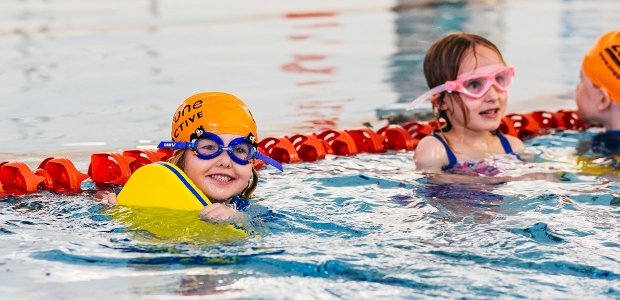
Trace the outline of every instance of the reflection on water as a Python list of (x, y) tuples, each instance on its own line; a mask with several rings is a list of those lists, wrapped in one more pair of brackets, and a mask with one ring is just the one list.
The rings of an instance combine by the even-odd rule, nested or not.
[(473, 1), (470, 5), (469, 1), (447, 2), (441, 4), (430, 4), (412, 0), (399, 0), (394, 9), (396, 15), (395, 24), (395, 33), (397, 37), (397, 51), (391, 57), (392, 74), (390, 81), (399, 95), (398, 102), (407, 102), (417, 97), (423, 91), (428, 90), (422, 69), (422, 65), (426, 51), (438, 38), (452, 32), (459, 31), (470, 31), (483, 36), (492, 41), (501, 49), (503, 26), (502, 22), (504, 13), (501, 6), (504, 1), (487, 1), (483, 2)]
[[(504, 1), (462, 1), (433, 3), (410, 0), (400, 0), (393, 9), (395, 13), (395, 30), (397, 50), (391, 57), (391, 75), (389, 81), (398, 95), (397, 103), (408, 103), (428, 89), (423, 71), (423, 61), (427, 50), (437, 39), (449, 33), (461, 31), (470, 31), (485, 37), (502, 49), (505, 30), (504, 18), (505, 19)], [(377, 110), (377, 117), (391, 119), (397, 123), (406, 120), (426, 120), (432, 117), (430, 105), (426, 105), (417, 109), (412, 113), (403, 111), (403, 105), (396, 105), (393, 109), (382, 107)]]
[(330, 38), (329, 33), (337, 31), (340, 24), (338, 13), (330, 11), (308, 11), (304, 12), (293, 12), (284, 14), (285, 19), (291, 23), (291, 31), (287, 38), (295, 52), (291, 54), (291, 61), (285, 63), (280, 67), (284, 72), (297, 73), (290, 75), (294, 78), (295, 92), (290, 99), (292, 106), (296, 107), (294, 115), (302, 120), (291, 128), (291, 132), (314, 132), (337, 127), (342, 107), (347, 103), (341, 99), (326, 99), (321, 95), (321, 91), (328, 89), (334, 84), (334, 77), (338, 69), (329, 55), (332, 51), (324, 45), (338, 45), (345, 42), (339, 39)]
[(395, 114), (403, 114), (403, 104), (427, 89), (421, 66), (426, 49), (438, 38), (452, 31), (470, 31), (486, 36), (500, 47), (507, 61), (516, 66), (517, 74), (510, 95), (509, 110), (556, 109), (575, 107), (571, 97), (583, 53), (603, 31), (617, 28), (616, 16), (619, 9), (614, 0), (534, 1), (501, 0), (487, 1), (358, 1), (351, 3), (312, 2), (307, 4), (271, 2), (258, 6), (248, 0), (226, 4), (184, 0), (173, 5), (155, 0), (126, 3), (122, 1), (87, 3), (71, 0), (40, 2), (12, 0), (0, 3), (0, 42), (1, 81), (0, 132), (1, 152), (7, 156), (22, 152), (77, 151), (73, 146), (80, 143), (101, 144), (105, 146), (76, 149), (86, 152), (134, 147), (144, 139), (152, 144), (168, 135), (169, 114), (184, 97), (200, 90), (223, 90), (233, 92), (249, 103), (260, 126), (260, 136), (293, 134), (331, 127), (350, 128)]
[(243, 290), (240, 288), (228, 287), (237, 281), (235, 278), (229, 278), (219, 275), (207, 274), (205, 275), (188, 275), (183, 277), (180, 281), (180, 285), (176, 289), (178, 294), (183, 296), (214, 295), (223, 294), (233, 292), (239, 292)]
[(390, 81), (399, 95), (398, 102), (408, 102), (415, 98), (424, 91), (428, 89), (422, 67), (423, 59), (428, 48), (440, 37), (452, 32), (463, 31), (471, 31), (481, 35), (494, 42), (501, 49), (502, 36), (504, 24), (502, 24), (503, 16), (502, 1), (488, 1), (481, 3), (477, 1), (470, 1), (446, 2), (435, 4), (411, 0), (400, 0), (395, 7), (395, 30), (397, 50), (391, 57), (391, 66), (392, 70)]
[[(390, 58), (391, 73), (389, 81), (398, 94), (397, 104), (377, 108), (377, 117), (401, 119), (411, 117), (398, 103), (407, 103), (428, 89), (422, 70), (423, 58), (429, 46), (441, 36), (457, 31), (469, 31), (486, 37), (499, 47), (508, 63), (515, 66), (516, 76), (510, 92), (509, 111), (525, 112), (533, 110), (555, 110), (575, 107), (573, 93), (577, 81), (581, 60), (585, 52), (603, 32), (619, 28), (620, 23), (616, 17), (620, 8), (614, 0), (606, 0), (594, 2), (582, 0), (564, 1), (511, 1), (507, 0), (475, 1), (412, 1), (400, 0), (395, 6), (395, 31), (397, 51)], [(412, 116), (418, 119), (426, 117), (430, 110), (427, 106)]]
[[(144, 139), (152, 144), (168, 135), (169, 115), (183, 98), (200, 90), (222, 90), (234, 93), (249, 103), (260, 126), (260, 136), (289, 134), (335, 127), (351, 128), (374, 118), (374, 108), (392, 101), (394, 95), (383, 79), (382, 63), (392, 47), (386, 40), (390, 38), (391, 1), (358, 1), (351, 3), (314, 2), (310, 4), (269, 2), (259, 6), (248, 0), (226, 3), (183, 0), (173, 4), (153, 0), (144, 2), (104, 1), (87, 3), (71, 0), (40, 2), (12, 0), (0, 3), (0, 36), (5, 47), (0, 48), (0, 61), (6, 68), (0, 71), (0, 79), (5, 83), (0, 89), (0, 97), (7, 100), (0, 107), (0, 130), (0, 140), (4, 145), (0, 151), (8, 156), (30, 151), (44, 155), (51, 152), (87, 152), (134, 147)], [(360, 35), (359, 28), (368, 23), (374, 24), (369, 36)], [(103, 143), (103, 147), (84, 147), (76, 150), (73, 145)], [(27, 127), (13, 120), (35, 120)], [(53, 117), (53, 122), (41, 123), (36, 120)], [(27, 141), (28, 145), (12, 142)]]

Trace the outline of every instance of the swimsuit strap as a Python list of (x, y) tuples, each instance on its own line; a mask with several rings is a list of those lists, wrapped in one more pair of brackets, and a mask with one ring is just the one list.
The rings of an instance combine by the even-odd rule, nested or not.
[(443, 166), (442, 169), (444, 171), (452, 168), (457, 164), (457, 160), (456, 157), (450, 148), (447, 143), (441, 136), (436, 133), (433, 133), (433, 136), (436, 138), (444, 145), (447, 156), (449, 161), (448, 165)]
[(510, 154), (515, 156), (517, 159), (522, 160), (520, 156), (516, 153), (514, 153), (511, 146), (509, 141), (508, 140), (502, 133), (498, 131), (496, 135), (497, 135), (499, 139), (506, 154)]
[(509, 141), (508, 140), (502, 133), (498, 131), (496, 135), (497, 135), (506, 154), (514, 154), (514, 153), (511, 146)]

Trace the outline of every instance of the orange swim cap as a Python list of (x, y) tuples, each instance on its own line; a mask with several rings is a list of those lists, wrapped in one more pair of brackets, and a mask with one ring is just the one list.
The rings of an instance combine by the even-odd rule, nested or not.
[(596, 86), (601, 88), (608, 92), (611, 98), (620, 104), (620, 31), (611, 31), (602, 36), (598, 41), (585, 55), (582, 65), (582, 70)]
[(201, 125), (205, 131), (219, 134), (234, 134), (242, 136), (254, 135), (256, 141), (258, 140), (256, 124), (250, 111), (242, 100), (233, 95), (221, 92), (203, 92), (191, 96), (184, 101), (177, 109), (173, 117), (171, 132), (172, 141), (190, 141), (190, 138)]

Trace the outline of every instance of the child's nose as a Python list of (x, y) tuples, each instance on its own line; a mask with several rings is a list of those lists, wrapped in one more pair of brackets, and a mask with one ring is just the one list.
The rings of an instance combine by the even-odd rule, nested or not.
[(485, 101), (493, 101), (498, 100), (499, 93), (499, 89), (498, 88), (494, 83), (489, 89), (485, 95)]
[(217, 162), (217, 164), (218, 166), (224, 168), (231, 168), (233, 163), (231, 158), (230, 157), (228, 152), (226, 151), (222, 151), (215, 159), (219, 160)]

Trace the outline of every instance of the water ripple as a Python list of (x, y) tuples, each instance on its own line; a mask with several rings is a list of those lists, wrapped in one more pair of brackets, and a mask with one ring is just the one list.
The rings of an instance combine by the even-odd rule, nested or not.
[(620, 279), (620, 275), (612, 271), (603, 270), (593, 266), (579, 264), (567, 261), (557, 261), (551, 260), (539, 262), (521, 260), (514, 258), (490, 258), (466, 252), (460, 252), (436, 250), (428, 252), (432, 254), (451, 258), (457, 261), (470, 261), (475, 263), (489, 266), (489, 267), (498, 269), (508, 267), (520, 268), (527, 270), (533, 270), (547, 274), (554, 275), (566, 275), (596, 279), (616, 280)]
[(564, 239), (553, 234), (550, 230), (547, 224), (540, 222), (526, 228), (509, 228), (508, 231), (517, 234), (525, 236), (533, 239), (538, 242), (555, 244), (559, 243), (564, 242)]

